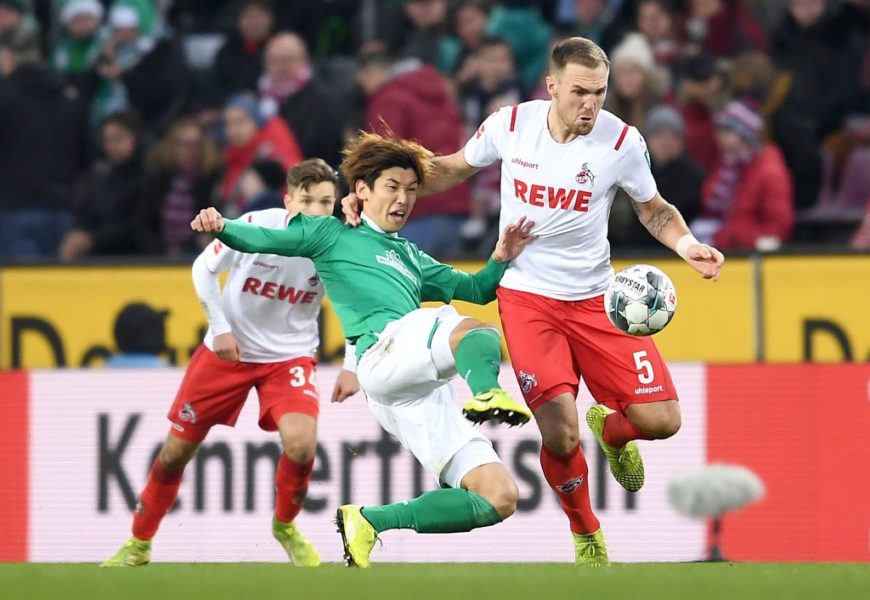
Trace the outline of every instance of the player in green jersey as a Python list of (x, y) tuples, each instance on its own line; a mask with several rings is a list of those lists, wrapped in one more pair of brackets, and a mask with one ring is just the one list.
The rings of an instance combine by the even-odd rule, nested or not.
[(348, 564), (366, 568), (379, 532), (407, 527), (421, 533), (459, 532), (496, 524), (515, 512), (518, 493), (514, 480), (496, 455), (489, 440), (462, 418), (450, 380), (458, 371), (480, 402), (492, 408), (489, 418), (517, 426), (530, 420), (529, 409), (511, 399), (499, 385), (500, 341), (496, 327), (459, 315), (453, 307), (419, 308), (422, 301), (459, 299), (479, 304), (489, 303), (508, 264), (534, 237), (530, 233), (533, 223), (522, 220), (505, 228), (488, 263), (478, 272), (470, 275), (435, 260), (398, 235), (415, 204), (416, 193), (431, 170), (431, 152), (413, 142), (362, 133), (347, 147), (341, 169), (363, 203), (361, 227), (352, 228), (331, 217), (311, 218), (297, 214), (284, 229), (269, 229), (223, 218), (213, 207), (200, 212), (191, 225), (195, 231), (215, 232), (220, 240), (237, 251), (311, 257), (340, 320), (346, 337), (356, 347), (358, 378), (377, 421), (406, 447), (444, 488), (430, 491), (413, 500), (381, 506), (342, 505), (336, 514)]

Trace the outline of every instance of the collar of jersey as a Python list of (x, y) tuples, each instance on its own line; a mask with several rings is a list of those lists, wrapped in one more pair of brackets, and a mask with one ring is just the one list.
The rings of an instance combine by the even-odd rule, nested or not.
[(367, 226), (380, 233), (392, 236), (393, 237), (398, 237), (398, 232), (387, 233), (383, 230), (369, 217), (365, 214), (361, 212), (361, 219)]

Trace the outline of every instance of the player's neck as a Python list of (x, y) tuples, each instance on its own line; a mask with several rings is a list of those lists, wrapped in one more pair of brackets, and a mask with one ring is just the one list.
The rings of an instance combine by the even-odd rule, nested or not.
[(573, 132), (570, 127), (566, 126), (559, 118), (555, 110), (551, 107), (547, 117), (548, 128), (552, 139), (558, 143), (566, 144), (579, 137), (579, 134)]

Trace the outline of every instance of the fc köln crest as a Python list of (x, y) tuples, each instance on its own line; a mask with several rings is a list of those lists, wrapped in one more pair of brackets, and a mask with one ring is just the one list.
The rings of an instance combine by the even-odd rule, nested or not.
[(595, 177), (593, 173), (589, 167), (588, 163), (583, 163), (580, 170), (575, 177), (575, 181), (579, 184), (584, 185), (594, 186)]

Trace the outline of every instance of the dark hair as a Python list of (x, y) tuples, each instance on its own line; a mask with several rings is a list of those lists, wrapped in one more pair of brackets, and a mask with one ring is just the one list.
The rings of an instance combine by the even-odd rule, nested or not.
[(168, 311), (159, 311), (142, 302), (136, 302), (125, 305), (117, 315), (114, 325), (114, 338), (119, 351), (123, 353), (140, 353), (157, 354), (163, 351), (166, 347), (165, 319)]
[(318, 158), (311, 158), (298, 163), (287, 171), (286, 183), (289, 189), (301, 188), (303, 190), (307, 190), (312, 184), (316, 184), (324, 182), (329, 182), (338, 187), (338, 173), (322, 159)]
[(341, 165), (341, 170), (352, 190), (358, 180), (364, 181), (369, 188), (374, 188), (374, 183), (384, 170), (396, 167), (414, 170), (420, 185), (424, 184), (426, 178), (431, 172), (433, 168), (431, 160), (433, 153), (418, 143), (394, 137), (390, 131), (385, 137), (372, 133), (360, 132), (343, 150), (344, 159)]
[(505, 46), (513, 53), (512, 49), (510, 45), (504, 38), (497, 36), (485, 36), (481, 41), (478, 49), (489, 47), (501, 46)]
[(568, 63), (576, 63), (594, 69), (603, 63), (610, 70), (610, 61), (607, 55), (601, 47), (593, 41), (582, 37), (577, 36), (564, 39), (554, 46), (551, 56), (551, 71), (562, 71)]
[(140, 119), (135, 113), (128, 111), (117, 111), (107, 116), (100, 125), (101, 130), (111, 123), (127, 130), (138, 140), (141, 135), (142, 127)]

